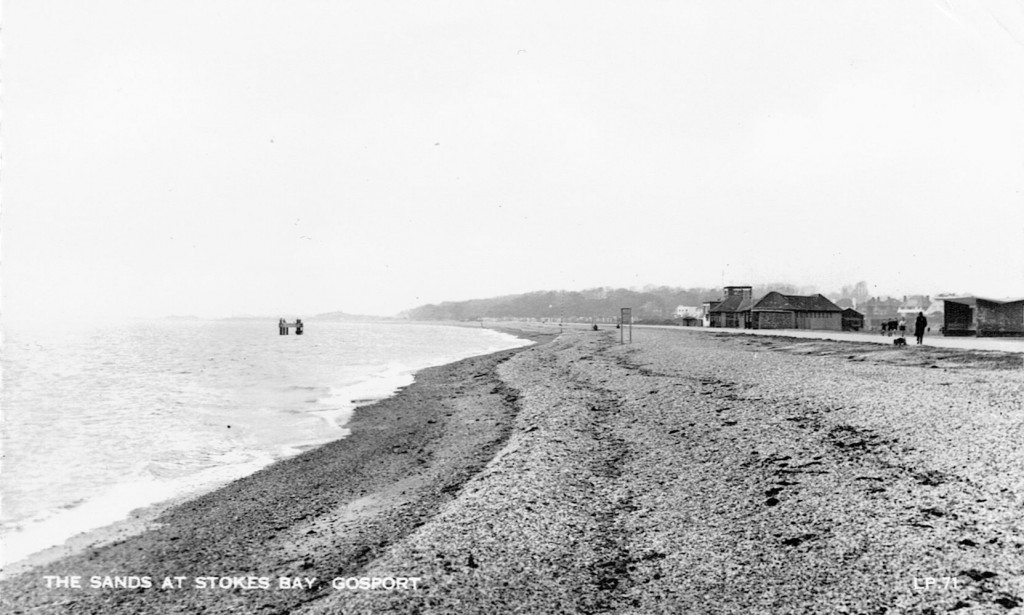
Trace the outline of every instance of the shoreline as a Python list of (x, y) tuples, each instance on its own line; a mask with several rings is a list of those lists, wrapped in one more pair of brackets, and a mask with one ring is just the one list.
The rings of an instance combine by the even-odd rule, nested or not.
[[(1020, 357), (935, 349), (926, 356), (876, 345), (735, 335), (696, 336), (652, 329), (619, 346), (615, 329), (550, 331), (546, 342), (425, 370), (399, 395), (356, 411), (352, 436), (285, 461), (165, 513), (162, 527), (1, 583), (4, 612), (161, 613), (183, 612), (354, 613), (544, 612), (723, 613), (756, 612), (942, 612), (963, 608), (1007, 610), (1024, 604), (1024, 538), (1019, 515), (1024, 489), (1024, 443), (1013, 437), (1024, 429), (1024, 375), (1014, 362)], [(195, 575), (318, 578), (309, 588), (265, 590), (45, 589), (40, 574)], [(416, 589), (352, 591), (329, 586), (335, 577), (417, 578)], [(929, 577), (953, 580), (942, 592), (921, 590), (916, 582)]]
[[(372, 397), (351, 400), (352, 408), (347, 411), (349, 421), (339, 427), (343, 434), (333, 440), (294, 447), (296, 453), (275, 459), (263, 466), (237, 477), (194, 488), (131, 510), (126, 517), (78, 533), (57, 544), (34, 551), (17, 560), (6, 563), (0, 570), (0, 582), (33, 569), (77, 554), (89, 549), (99, 548), (161, 526), (158, 520), (166, 511), (194, 499), (215, 491), (264, 469), (335, 441), (349, 437), (349, 424), (354, 413), (358, 408), (376, 403), (400, 394), (402, 390), (413, 384), (418, 373), (426, 369), (438, 368), (457, 363), (463, 359), (458, 359), (445, 363), (418, 369), (409, 374), (409, 383), (393, 387), (388, 393)], [(518, 327), (492, 329), (523, 340), (525, 348), (538, 337), (534, 334), (524, 333)], [(487, 352), (478, 356), (486, 356), (494, 352)], [(423, 323), (435, 325), (439, 323)]]
[[(310, 574), (309, 566), (325, 569), (357, 568), (394, 539), (422, 522), (444, 502), (451, 500), (461, 484), (499, 448), (510, 431), (515, 398), (493, 375), (493, 366), (552, 338), (552, 333), (525, 330), (516, 336), (535, 343), (420, 370), (414, 382), (392, 396), (356, 409), (348, 425), (351, 435), (279, 461), (213, 491), (156, 510), (141, 534), (111, 536), (112, 540), (11, 575), (0, 582), (0, 603), (5, 613), (27, 608), (67, 612), (71, 604), (101, 612), (137, 613), (141, 606), (107, 607), (109, 596), (87, 590), (46, 588), (43, 576), (148, 576), (152, 577), (256, 575), (273, 568), (280, 573)], [(169, 611), (191, 609), (195, 596), (184, 594), (159, 607)], [(212, 609), (239, 610), (230, 596), (218, 596)], [(280, 607), (295, 606), (303, 596), (278, 595)], [(277, 541), (277, 550), (267, 543)]]

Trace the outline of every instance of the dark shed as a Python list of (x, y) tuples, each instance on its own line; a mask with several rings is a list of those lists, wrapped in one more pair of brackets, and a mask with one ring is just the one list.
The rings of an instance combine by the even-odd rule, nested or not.
[(1024, 298), (998, 300), (971, 296), (964, 297), (944, 298), (944, 319), (943, 334), (947, 336), (1024, 336)]
[(847, 331), (861, 331), (864, 327), (864, 315), (852, 308), (847, 308), (842, 311), (842, 330)]

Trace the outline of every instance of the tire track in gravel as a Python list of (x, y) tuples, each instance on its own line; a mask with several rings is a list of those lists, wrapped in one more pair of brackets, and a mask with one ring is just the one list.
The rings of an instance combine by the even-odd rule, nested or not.
[(595, 389), (599, 394), (599, 400), (590, 406), (590, 412), (595, 414), (596, 420), (591, 423), (590, 436), (597, 444), (588, 468), (598, 483), (595, 501), (597, 508), (595, 515), (598, 525), (593, 539), (600, 558), (593, 568), (595, 592), (593, 605), (595, 613), (615, 611), (621, 605), (625, 591), (631, 583), (629, 576), (630, 551), (624, 537), (628, 535), (624, 516), (635, 509), (632, 495), (627, 486), (622, 484), (624, 480), (624, 469), (633, 453), (629, 444), (618, 432), (617, 426), (611, 424), (614, 416), (623, 405), (623, 401), (606, 389)]
[(589, 467), (594, 476), (602, 481), (595, 498), (599, 528), (594, 539), (602, 558), (594, 568), (596, 593), (592, 613), (629, 612), (640, 605), (634, 597), (646, 580), (637, 576), (638, 565), (654, 563), (665, 555), (650, 550), (636, 551), (632, 538), (637, 521), (636, 514), (640, 508), (637, 491), (640, 487), (630, 470), (643, 456), (643, 442), (631, 436), (630, 427), (640, 417), (635, 413), (643, 407), (643, 403), (608, 386), (608, 382), (619, 383), (636, 377), (649, 383), (652, 378), (672, 376), (634, 362), (634, 349), (622, 350), (617, 344), (604, 344), (591, 355), (580, 359), (592, 362), (581, 370), (571, 363), (567, 366), (572, 378), (583, 389), (594, 392), (596, 400), (589, 408), (597, 418), (591, 425), (591, 437), (599, 443)]
[[(590, 443), (586, 468), (595, 487), (590, 502), (593, 517), (596, 523), (585, 538), (594, 551), (595, 561), (587, 567), (591, 586), (580, 589), (586, 596), (580, 610), (585, 613), (608, 613), (621, 611), (626, 605), (628, 591), (635, 584), (631, 574), (634, 557), (629, 548), (628, 516), (636, 509), (633, 492), (626, 469), (636, 456), (635, 445), (623, 437), (623, 413), (627, 400), (602, 384), (610, 378), (623, 377), (622, 371), (636, 367), (606, 353), (614, 346), (611, 336), (603, 335), (591, 341), (587, 352), (577, 357), (572, 353), (580, 347), (574, 345), (564, 354), (554, 353), (547, 365), (558, 374), (554, 379), (568, 382), (589, 415), (584, 434)], [(595, 371), (604, 373), (604, 378), (594, 378)]]
[(612, 346), (611, 335), (569, 332), (546, 346), (525, 351), (497, 371), (509, 389), (518, 391), (520, 406), (511, 438), (486, 467), (463, 486), (456, 499), (406, 539), (393, 546), (360, 573), (371, 576), (415, 576), (423, 579), (418, 592), (340, 593), (307, 611), (312, 614), (341, 612), (436, 613), (475, 612), (583, 613), (594, 614), (624, 611), (634, 582), (631, 572), (637, 558), (630, 552), (629, 525), (636, 495), (627, 469), (639, 453), (622, 433), (624, 400), (600, 382), (624, 375), (605, 352)]
[(639, 455), (636, 444), (623, 435), (629, 421), (626, 399), (605, 385), (609, 380), (625, 378), (630, 370), (642, 369), (608, 352), (617, 346), (609, 333), (582, 342), (577, 338), (562, 347), (555, 345), (552, 353), (542, 358), (550, 382), (565, 382), (575, 405), (587, 414), (582, 430), (576, 434), (586, 440), (585, 470), (594, 489), (586, 496), (593, 523), (579, 539), (589, 552), (583, 573), (588, 582), (578, 590), (582, 598), (575, 612), (592, 614), (621, 612), (628, 608), (630, 590), (637, 584), (632, 574), (639, 556), (630, 550), (630, 517), (636, 510), (635, 489), (628, 471), (629, 466)]

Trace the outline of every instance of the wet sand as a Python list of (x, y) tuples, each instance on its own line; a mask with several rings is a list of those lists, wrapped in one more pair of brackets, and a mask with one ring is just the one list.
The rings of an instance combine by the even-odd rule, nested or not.
[[(853, 343), (638, 329), (632, 345), (619, 345), (613, 330), (568, 330), (556, 340), (427, 370), (397, 396), (356, 411), (351, 437), (293, 458), (165, 513), (160, 529), (66, 559), (9, 580), (1, 586), (3, 612), (62, 613), (509, 613), (761, 613), (1006, 613), (1024, 605), (1024, 378), (1018, 355), (936, 349), (899, 349)], [(157, 585), (167, 576), (249, 576), (271, 580), (271, 589), (45, 589), (45, 575), (146, 575)], [(336, 577), (416, 578), (416, 588), (366, 590), (330, 587)], [(277, 589), (281, 577), (317, 577), (311, 589)]]

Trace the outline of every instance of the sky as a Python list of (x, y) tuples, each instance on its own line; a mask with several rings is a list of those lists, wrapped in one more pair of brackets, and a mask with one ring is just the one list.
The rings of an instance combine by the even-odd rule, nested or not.
[(827, 292), (865, 279), (877, 294), (971, 293), (993, 297), (1024, 296), (1024, 5), (1014, 0), (852, 0), (568, 2), (241, 0), (5, 0), (3, 6), (0, 243), (3, 319), (275, 315), (301, 317), (329, 311), (389, 315), (423, 304), (543, 290), (659, 285), (695, 287), (786, 282)]

